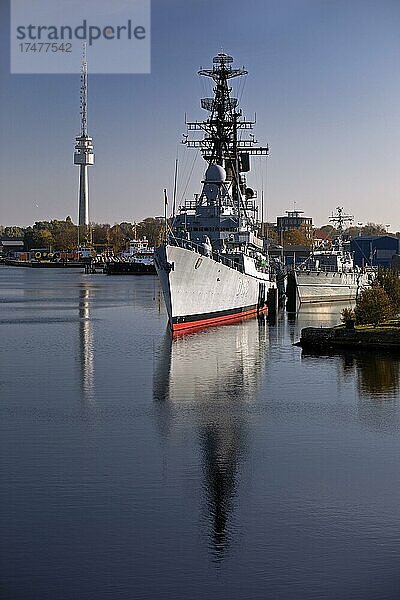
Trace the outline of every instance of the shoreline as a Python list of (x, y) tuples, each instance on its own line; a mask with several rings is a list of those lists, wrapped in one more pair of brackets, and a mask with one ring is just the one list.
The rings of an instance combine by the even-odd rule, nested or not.
[(301, 335), (300, 340), (295, 344), (304, 349), (321, 350), (327, 350), (339, 348), (346, 349), (358, 349), (400, 350), (400, 325), (390, 324), (376, 327), (370, 326), (360, 326), (359, 328), (349, 329), (341, 326), (326, 328), (307, 327), (301, 330)]

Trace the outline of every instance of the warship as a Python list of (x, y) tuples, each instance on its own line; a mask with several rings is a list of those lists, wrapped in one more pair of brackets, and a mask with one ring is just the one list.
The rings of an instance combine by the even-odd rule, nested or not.
[[(186, 122), (188, 132), (183, 141), (189, 148), (199, 148), (207, 165), (200, 192), (190, 201), (185, 200), (174, 217), (164, 242), (155, 252), (155, 264), (162, 288), (170, 325), (173, 332), (227, 322), (266, 311), (269, 290), (276, 290), (276, 283), (259, 232), (257, 193), (247, 185), (247, 174), (250, 170), (250, 155), (268, 156), (269, 147), (259, 147), (252, 133), (244, 140), (241, 132), (253, 129), (255, 121), (246, 120), (238, 106), (238, 99), (231, 95), (230, 80), (248, 74), (244, 68), (233, 68), (233, 57), (220, 52), (213, 60), (212, 69), (201, 69), (197, 74), (213, 79), (213, 97), (201, 99), (201, 107), (209, 113), (204, 121)], [(202, 139), (190, 139), (191, 132), (203, 132)]]
[(330, 217), (329, 221), (337, 226), (338, 235), (334, 242), (331, 250), (314, 250), (304, 263), (294, 268), (292, 272), (288, 273), (287, 291), (288, 301), (292, 303), (312, 303), (346, 301), (355, 301), (360, 291), (369, 286), (374, 276), (373, 272), (355, 266), (352, 253), (348, 250), (343, 239), (343, 227), (345, 223), (353, 220), (352, 215), (344, 215), (342, 207), (338, 207), (335, 214)]

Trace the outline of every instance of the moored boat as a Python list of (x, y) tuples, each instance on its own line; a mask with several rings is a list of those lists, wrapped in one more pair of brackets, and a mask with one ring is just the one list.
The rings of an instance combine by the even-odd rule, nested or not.
[(145, 238), (142, 240), (134, 240), (130, 242), (128, 251), (116, 256), (116, 260), (107, 263), (104, 269), (105, 273), (109, 275), (155, 275), (156, 271), (154, 263), (154, 248), (149, 246), (149, 241)]
[(346, 248), (346, 244), (343, 240), (343, 225), (347, 220), (351, 220), (352, 216), (343, 214), (343, 208), (338, 207), (336, 215), (330, 216), (330, 221), (337, 224), (339, 236), (335, 239), (331, 250), (314, 250), (303, 264), (295, 268), (288, 274), (287, 293), (290, 304), (295, 300), (301, 303), (348, 301), (355, 301), (359, 292), (370, 284), (374, 276), (372, 272), (355, 266), (352, 253)]

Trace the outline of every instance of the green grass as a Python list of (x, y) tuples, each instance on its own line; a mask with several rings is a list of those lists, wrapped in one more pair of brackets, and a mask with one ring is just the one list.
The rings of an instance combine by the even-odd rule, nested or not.
[[(371, 324), (362, 324), (355, 325), (355, 331), (369, 331), (367, 330), (375, 331), (384, 330), (386, 331), (391, 329), (397, 332), (400, 327), (400, 319), (393, 319), (382, 323), (378, 324), (380, 325), (375, 326)], [(336, 329), (345, 329), (345, 324), (341, 324), (334, 327)]]

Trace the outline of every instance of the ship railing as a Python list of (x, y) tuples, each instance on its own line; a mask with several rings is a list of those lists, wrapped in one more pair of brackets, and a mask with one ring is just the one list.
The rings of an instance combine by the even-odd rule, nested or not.
[(237, 270), (240, 272), (244, 272), (243, 265), (232, 259), (230, 259), (218, 252), (213, 252), (212, 254), (212, 258), (217, 262), (219, 262), (229, 267)]
[(314, 270), (317, 270), (327, 272), (336, 272), (338, 271), (337, 266), (330, 265), (324, 266), (323, 265), (316, 269), (314, 267)]
[(189, 200), (185, 200), (184, 204), (180, 207), (180, 211), (184, 213), (185, 212), (188, 210), (195, 210), (197, 207), (197, 201)]
[(357, 272), (357, 270), (353, 268), (347, 269), (339, 269), (333, 265), (323, 266), (316, 267), (312, 265), (300, 265), (295, 267), (291, 266), (291, 268), (287, 268), (288, 271), (293, 271), (293, 270), (297, 271), (317, 273), (321, 272), (334, 273), (341, 272), (346, 273), (350, 273)]
[(201, 255), (210, 257), (217, 262), (221, 263), (240, 272), (243, 272), (243, 265), (234, 260), (229, 258), (221, 253), (216, 251), (211, 251), (202, 244), (199, 244), (192, 241), (180, 238), (170, 238), (169, 243), (173, 245), (193, 251)]

